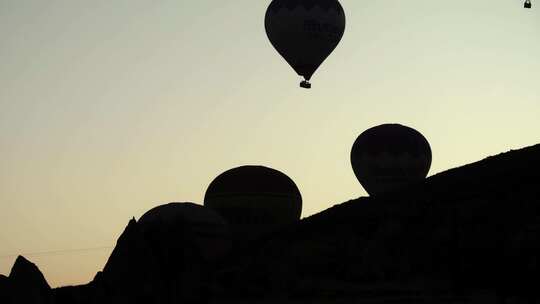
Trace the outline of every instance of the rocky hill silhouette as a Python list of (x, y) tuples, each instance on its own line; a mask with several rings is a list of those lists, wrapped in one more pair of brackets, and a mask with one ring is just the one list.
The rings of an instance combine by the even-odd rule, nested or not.
[[(142, 232), (141, 224), (133, 219), (128, 224), (103, 270), (87, 285), (50, 289), (37, 267), (20, 256), (8, 278), (0, 276), (0, 303), (345, 303), (361, 302), (374, 303), (538, 303), (537, 283), (540, 276), (540, 144), (530, 147), (505, 153), (435, 175), (407, 188), (372, 197), (364, 197), (343, 203), (247, 243), (238, 244), (227, 254), (212, 260), (205, 259), (196, 251), (187, 227), (180, 226), (176, 255), (165, 257), (156, 254), (156, 248)], [(179, 273), (173, 276), (163, 267), (170, 262)]]
[(44, 304), (53, 303), (52, 291), (50, 287), (36, 265), (30, 262), (20, 255), (15, 262), (8, 277), (0, 276), (0, 298), (3, 303), (35, 303)]
[(455, 302), (454, 297), (480, 295), (499, 298), (522, 297), (534, 297), (540, 268), (538, 264), (540, 233), (540, 145), (487, 158), (482, 161), (438, 174), (410, 188), (382, 196), (352, 200), (305, 219), (295, 226), (267, 237), (237, 254), (230, 272), (223, 273), (226, 288), (221, 289), (223, 297), (234, 299), (246, 294), (258, 298), (271, 294), (277, 297), (284, 295), (300, 299), (343, 298), (366, 299), (394, 296), (398, 299), (417, 301), (417, 295), (446, 298)]

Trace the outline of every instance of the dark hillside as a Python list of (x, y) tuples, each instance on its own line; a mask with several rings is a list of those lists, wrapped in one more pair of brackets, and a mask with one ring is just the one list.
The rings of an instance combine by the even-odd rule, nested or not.
[(540, 145), (494, 156), (478, 162), (438, 174), (415, 186), (383, 196), (352, 200), (305, 219), (298, 224), (246, 247), (217, 279), (225, 285), (220, 289), (223, 296), (236, 298), (248, 294), (256, 298), (267, 295), (305, 298), (344, 297), (377, 297), (379, 286), (382, 294), (397, 293), (398, 297), (412, 293), (459, 296), (487, 292), (498, 296), (515, 295), (527, 295), (534, 291), (536, 279), (540, 276), (540, 269), (538, 264), (540, 231)]
[(238, 244), (232, 252), (215, 260), (205, 260), (195, 243), (197, 239), (190, 225), (178, 224), (174, 230), (164, 228), (164, 232), (153, 235), (156, 242), (150, 242), (141, 220), (131, 220), (120, 238), (104, 269), (87, 285), (50, 289), (36, 266), (20, 257), (9, 277), (0, 276), (0, 303), (100, 304), (107, 303), (281, 303), (540, 303), (537, 290), (540, 274), (540, 145), (530, 147), (505, 153), (435, 175), (416, 185), (384, 195), (351, 200), (248, 243)]

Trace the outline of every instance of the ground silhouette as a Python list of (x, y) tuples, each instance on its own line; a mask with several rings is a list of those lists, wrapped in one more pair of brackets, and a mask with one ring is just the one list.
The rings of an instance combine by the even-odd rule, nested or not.
[[(249, 242), (238, 244), (228, 253), (210, 263), (200, 258), (187, 241), (181, 257), (170, 257), (183, 265), (183, 273), (174, 278), (168, 277), (156, 260), (155, 249), (145, 238), (137, 221), (131, 220), (121, 236), (105, 268), (87, 285), (50, 289), (35, 266), (22, 258), (18, 259), (9, 278), (0, 277), (0, 298), (3, 303), (254, 303), (350, 303), (354, 302), (383, 303), (393, 302), (408, 303), (539, 303), (537, 280), (540, 275), (540, 144), (490, 157), (478, 162), (438, 174), (405, 189), (372, 197), (364, 197), (346, 202)], [(18, 298), (27, 294), (37, 295), (22, 301)]]

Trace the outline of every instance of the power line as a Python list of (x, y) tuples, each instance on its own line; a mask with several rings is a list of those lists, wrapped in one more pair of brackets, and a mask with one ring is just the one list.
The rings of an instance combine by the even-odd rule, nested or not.
[(64, 255), (72, 253), (78, 253), (103, 250), (113, 248), (113, 246), (101, 246), (99, 247), (93, 247), (73, 249), (54, 250), (48, 251), (34, 252), (15, 254), (0, 255), (0, 259), (11, 258), (16, 257), (20, 255), (25, 256), (47, 256), (60, 255)]

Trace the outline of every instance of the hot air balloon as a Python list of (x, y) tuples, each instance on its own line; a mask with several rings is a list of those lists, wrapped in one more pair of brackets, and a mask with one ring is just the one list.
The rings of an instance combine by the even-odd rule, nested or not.
[(423, 135), (417, 131), (409, 127), (398, 124), (384, 124), (369, 129), (360, 134), (354, 143), (351, 152), (351, 162), (353, 170), (357, 178), (367, 192), (371, 195), (376, 195), (397, 189), (424, 179), (427, 175), (430, 168), (432, 157), (430, 145)]
[[(159, 257), (159, 261), (165, 263), (172, 259), (178, 259), (186, 249), (191, 249), (200, 254), (200, 258), (206, 261), (213, 261), (225, 255), (229, 248), (230, 244), (230, 237), (228, 227), (225, 220), (213, 210), (209, 209), (197, 204), (187, 202), (183, 203), (175, 203), (161, 205), (153, 208), (148, 211), (141, 217), (137, 223), (149, 242), (153, 247), (156, 255)], [(171, 268), (170, 264), (165, 267)]]
[(262, 166), (242, 166), (225, 171), (214, 179), (209, 185), (204, 198), (204, 206), (213, 209), (228, 221), (235, 238), (240, 239), (249, 239), (284, 225), (292, 223), (300, 219), (302, 204), (301, 194), (294, 182), (285, 174), (277, 170)]
[(266, 33), (270, 41), (277, 51), (304, 80), (299, 85), (304, 88), (311, 88), (309, 80), (318, 68), (337, 46), (343, 35), (345, 28), (345, 14), (343, 8), (337, 0), (273, 0), (266, 11), (265, 22)]
[[(197, 204), (187, 202), (185, 203), (171, 203), (155, 207), (146, 212), (136, 223), (132, 233), (126, 236), (127, 240), (119, 241), (129, 244), (120, 253), (119, 258), (125, 268), (120, 268), (123, 280), (119, 286), (130, 286), (130, 288), (147, 287), (140, 290), (131, 290), (131, 295), (146, 294), (148, 298), (138, 301), (142, 303), (201, 303), (208, 293), (208, 285), (207, 278), (212, 277), (216, 269), (215, 265), (227, 255), (232, 245), (226, 221), (214, 211)], [(164, 286), (168, 288), (174, 286), (174, 293), (165, 292)], [(132, 268), (137, 269), (126, 272), (126, 268)], [(111, 301), (123, 303), (131, 301)], [(144, 285), (138, 284), (143, 279)], [(126, 278), (126, 275), (135, 277)], [(146, 272), (140, 270), (150, 269)]]

